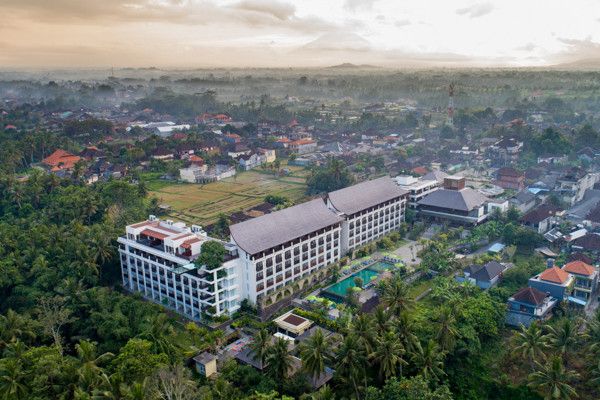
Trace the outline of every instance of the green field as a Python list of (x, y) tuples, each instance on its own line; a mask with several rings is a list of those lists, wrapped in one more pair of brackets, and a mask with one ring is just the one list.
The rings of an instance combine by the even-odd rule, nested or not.
[(207, 184), (196, 184), (172, 183), (153, 179), (147, 183), (152, 195), (157, 197), (161, 203), (169, 205), (172, 210), (170, 214), (172, 218), (190, 223), (205, 225), (215, 222), (219, 213), (224, 213), (228, 215), (234, 212), (245, 210), (264, 202), (265, 196), (270, 194), (285, 196), (296, 203), (305, 199), (306, 188), (305, 179), (306, 172), (301, 168), (290, 167), (292, 174), (282, 177), (277, 177), (267, 171), (253, 170), (239, 173), (234, 177)]

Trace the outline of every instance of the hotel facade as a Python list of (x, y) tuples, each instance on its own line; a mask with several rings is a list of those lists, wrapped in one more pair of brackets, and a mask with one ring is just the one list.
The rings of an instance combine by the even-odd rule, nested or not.
[(203, 243), (212, 240), (200, 227), (159, 220), (153, 217), (147, 221), (127, 226), (125, 235), (118, 239), (122, 273), (123, 286), (129, 291), (141, 293), (145, 298), (165, 306), (192, 320), (201, 321), (205, 315), (216, 316), (237, 311), (244, 298), (253, 304), (260, 304), (263, 298), (288, 287), (292, 293), (297, 291), (296, 282), (323, 271), (340, 260), (346, 253), (375, 240), (399, 228), (403, 221), (409, 192), (398, 187), (390, 177), (383, 177), (329, 193), (325, 199), (319, 198), (230, 226), (231, 242), (222, 242), (227, 251), (226, 259), (220, 267), (210, 270), (193, 262), (200, 254)]

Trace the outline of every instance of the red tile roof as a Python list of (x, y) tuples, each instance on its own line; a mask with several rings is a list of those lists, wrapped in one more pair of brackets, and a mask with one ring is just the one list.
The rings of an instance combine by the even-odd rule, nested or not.
[(592, 275), (596, 271), (594, 267), (580, 260), (576, 260), (568, 263), (564, 265), (562, 269), (570, 273), (587, 276)]
[(550, 268), (549, 268), (544, 271), (540, 274), (540, 279), (546, 281), (561, 284), (565, 283), (569, 278), (569, 274), (566, 272), (555, 266)]
[(61, 149), (58, 149), (53, 153), (49, 156), (43, 159), (42, 163), (52, 168), (52, 170), (72, 169), (74, 166), (81, 158), (66, 151)]
[(163, 240), (167, 237), (169, 236), (169, 235), (159, 232), (149, 229), (145, 229), (140, 233), (146, 236), (161, 240)]

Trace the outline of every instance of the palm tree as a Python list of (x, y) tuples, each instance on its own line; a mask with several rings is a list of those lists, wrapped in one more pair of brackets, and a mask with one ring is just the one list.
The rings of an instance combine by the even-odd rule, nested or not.
[(389, 330), (391, 326), (391, 317), (388, 313), (383, 307), (380, 306), (375, 309), (375, 311), (373, 314), (373, 318), (375, 327), (378, 334), (382, 334)]
[(426, 381), (439, 381), (445, 374), (443, 369), (445, 353), (439, 350), (439, 346), (435, 341), (430, 339), (424, 348), (418, 341), (412, 358), (418, 371), (418, 374), (424, 377)]
[(253, 341), (250, 345), (250, 354), (253, 358), (255, 360), (259, 361), (261, 371), (264, 365), (271, 338), (271, 336), (266, 329), (261, 329), (253, 339)]
[(75, 346), (79, 365), (77, 372), (79, 387), (81, 389), (86, 393), (94, 390), (101, 386), (104, 380), (103, 377), (104, 373), (102, 368), (98, 365), (113, 357), (113, 353), (105, 353), (98, 356), (96, 350), (96, 345), (90, 341), (82, 340)]
[(590, 345), (590, 350), (595, 353), (600, 351), (600, 309), (598, 309), (591, 320), (587, 324), (586, 330), (584, 334), (584, 338)]
[(173, 326), (170, 322), (166, 314), (160, 313), (151, 318), (147, 323), (143, 332), (138, 335), (137, 338), (149, 340), (153, 345), (153, 350), (158, 354), (162, 353), (166, 354), (171, 358), (175, 357), (178, 352), (178, 348), (173, 339), (175, 332)]
[(408, 287), (399, 276), (390, 279), (384, 283), (381, 296), (381, 301), (384, 306), (390, 309), (390, 311), (396, 315), (400, 315), (402, 312), (409, 311), (414, 305), (414, 299), (411, 298), (409, 294)]
[(591, 371), (591, 378), (589, 382), (591, 384), (600, 386), (600, 360), (598, 360), (597, 363), (592, 366)]
[(27, 318), (20, 315), (11, 309), (6, 312), (6, 315), (0, 315), (0, 348), (10, 343), (22, 338), (33, 339), (36, 335), (32, 328), (31, 324)]
[(440, 312), (436, 322), (437, 324), (437, 329), (436, 338), (442, 350), (448, 353), (453, 348), (458, 335), (458, 331), (455, 326), (456, 324), (456, 318), (451, 308), (444, 306), (440, 310)]
[(414, 333), (416, 330), (414, 318), (412, 318), (410, 314), (406, 312), (402, 312), (393, 322), (395, 330), (401, 341), (404, 347), (407, 352), (412, 352), (416, 346), (419, 341), (418, 337)]
[(536, 362), (537, 370), (528, 376), (528, 386), (541, 391), (546, 399), (553, 399), (568, 400), (578, 395), (575, 391), (568, 383), (580, 376), (576, 373), (571, 371), (565, 370), (560, 357), (554, 356), (546, 366)]
[(549, 332), (546, 337), (548, 346), (557, 352), (564, 358), (567, 353), (576, 343), (576, 334), (577, 328), (570, 319), (564, 318), (558, 325), (557, 327), (547, 326)]
[(330, 356), (330, 341), (326, 338), (321, 329), (317, 329), (315, 333), (306, 341), (300, 346), (300, 354), (303, 366), (303, 367), (308, 374), (316, 380), (325, 370), (325, 365)]
[(546, 342), (546, 338), (543, 334), (542, 330), (536, 322), (534, 322), (527, 328), (521, 324), (521, 330), (515, 333), (513, 337), (514, 351), (520, 353), (521, 357), (529, 362), (533, 369), (535, 361), (545, 358), (544, 350), (545, 350), (549, 347)]
[(317, 391), (312, 393), (306, 396), (301, 397), (301, 399), (308, 400), (335, 400), (335, 392), (327, 385), (326, 385), (322, 387)]
[(0, 365), (0, 399), (13, 399), (17, 400), (26, 398), (27, 396), (28, 389), (26, 385), (26, 375), (22, 368), (21, 362), (19, 360), (10, 358), (11, 359), (5, 359)]
[(288, 341), (282, 338), (277, 338), (273, 344), (267, 350), (266, 359), (267, 371), (275, 380), (281, 384), (288, 376), (290, 374), (292, 366), (292, 357), (289, 353), (288, 345)]
[(407, 362), (403, 358), (405, 351), (400, 341), (393, 331), (388, 331), (378, 338), (376, 347), (373, 355), (373, 359), (379, 366), (379, 378), (382, 382), (393, 376), (396, 376), (399, 372), (401, 376), (402, 365), (407, 365)]
[(366, 354), (371, 354), (375, 340), (375, 334), (373, 322), (369, 314), (361, 313), (354, 320), (351, 329), (351, 334), (353, 334), (357, 340), (359, 345), (363, 348)]
[(356, 399), (360, 399), (359, 381), (364, 378), (366, 388), (366, 376), (367, 354), (364, 349), (364, 347), (360, 345), (356, 336), (352, 334), (348, 334), (344, 339), (340, 347), (336, 356), (336, 372), (342, 379), (351, 383), (356, 395)]

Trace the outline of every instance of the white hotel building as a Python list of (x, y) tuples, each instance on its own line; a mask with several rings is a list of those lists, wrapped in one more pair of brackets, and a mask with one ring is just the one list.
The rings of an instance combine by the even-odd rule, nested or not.
[(231, 242), (224, 244), (229, 253), (222, 266), (209, 272), (204, 266), (198, 267), (192, 261), (200, 255), (202, 243), (212, 239), (198, 226), (188, 228), (184, 224), (152, 219), (126, 227), (126, 236), (118, 238), (124, 288), (141, 293), (145, 298), (164, 305), (193, 320), (201, 320), (203, 314), (218, 315), (235, 312), (239, 307), (241, 300), (246, 299), (255, 305), (262, 298), (336, 262), (347, 252), (363, 245), (399, 228), (403, 221), (409, 192), (398, 187), (390, 177), (384, 177), (330, 193), (325, 201), (320, 198), (230, 226)]
[(240, 298), (240, 280), (238, 259), (232, 256), (236, 251), (230, 244), (224, 243), (230, 254), (220, 268), (210, 271), (205, 268), (197, 268), (192, 261), (200, 254), (201, 244), (211, 239), (197, 226), (187, 227), (182, 223), (174, 223), (170, 221), (161, 221), (151, 216), (148, 221), (127, 226), (126, 235), (118, 238), (122, 275), (122, 282), (125, 289), (141, 293), (143, 297), (165, 306), (192, 320), (201, 320), (203, 313), (219, 315), (225, 312), (232, 312), (239, 308)]
[(327, 197), (327, 207), (343, 219), (342, 228), (342, 253), (346, 253), (373, 241), (395, 230), (399, 229), (404, 219), (408, 196), (408, 192), (396, 185), (392, 179), (386, 176), (378, 179), (367, 181), (329, 193)]

